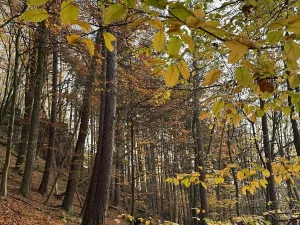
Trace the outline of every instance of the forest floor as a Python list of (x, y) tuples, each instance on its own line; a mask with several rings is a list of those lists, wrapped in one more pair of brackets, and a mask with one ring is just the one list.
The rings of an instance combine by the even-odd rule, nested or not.
[[(31, 194), (29, 199), (24, 198), (20, 193), (19, 190), (21, 184), (22, 178), (14, 169), (16, 158), (16, 152), (12, 153), (8, 182), (8, 195), (6, 199), (0, 199), (0, 225), (66, 225), (64, 224), (73, 225), (80, 225), (80, 219), (78, 216), (80, 212), (79, 202), (75, 197), (74, 212), (76, 216), (71, 216), (60, 207), (62, 203), (62, 199), (59, 199), (52, 195), (47, 206), (43, 204), (47, 197), (38, 192), (38, 188), (42, 178), (42, 173), (40, 168), (43, 168), (44, 162), (41, 158), (35, 161), (35, 169), (33, 173)], [(114, 220), (124, 211), (121, 209), (109, 207), (108, 214), (106, 220), (106, 225), (114, 225), (119, 224)], [(4, 161), (6, 148), (4, 142), (3, 135), (0, 139), (0, 170), (1, 172)], [(66, 182), (61, 180), (60, 185), (61, 192), (65, 189)], [(119, 225), (127, 225), (128, 223), (120, 221)]]

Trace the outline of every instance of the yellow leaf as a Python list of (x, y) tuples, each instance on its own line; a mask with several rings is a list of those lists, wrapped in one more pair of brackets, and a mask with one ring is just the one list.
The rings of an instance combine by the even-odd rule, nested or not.
[(70, 0), (66, 0), (62, 2), (61, 6), (61, 10), (60, 14), (61, 22), (68, 25), (73, 23), (72, 22), (72, 21), (76, 21), (78, 17), (79, 13), (79, 10), (77, 4)]
[(197, 9), (193, 11), (194, 15), (198, 18), (204, 18), (205, 17), (205, 13), (203, 9)]
[(205, 81), (204, 79), (203, 85), (211, 85), (213, 84), (219, 79), (221, 72), (219, 69), (215, 69), (210, 71), (205, 75)]
[(176, 85), (178, 82), (179, 76), (179, 72), (177, 66), (173, 65), (169, 65), (165, 74), (165, 82), (168, 87), (172, 87)]
[(298, 17), (298, 20), (296, 20), (290, 23), (289, 24), (286, 28), (287, 31), (289, 32), (293, 32), (297, 34), (300, 33), (300, 21)]
[(196, 28), (199, 22), (200, 22), (199, 19), (193, 16), (189, 16), (186, 20), (186, 24), (187, 26)]
[(202, 181), (200, 181), (200, 183), (203, 187), (203, 188), (207, 190), (207, 185)]
[(72, 34), (67, 36), (67, 40), (69, 44), (74, 45), (75, 43), (80, 41), (81, 37), (80, 36), (75, 34)]
[(242, 190), (242, 194), (245, 195), (247, 194), (247, 190), (249, 190), (249, 186), (245, 185), (246, 186), (243, 186)]
[(267, 35), (267, 41), (268, 41), (273, 44), (281, 40), (283, 36), (283, 31), (270, 31), (272, 32), (268, 32)]
[(235, 128), (237, 127), (241, 119), (239, 115), (234, 115), (233, 119), (233, 123)]
[(274, 176), (274, 179), (276, 183), (281, 184), (282, 182), (282, 177), (280, 176)]
[(28, 0), (28, 6), (40, 6), (46, 4), (48, 0)]
[(86, 44), (90, 54), (93, 55), (94, 55), (95, 48), (94, 45), (93, 41), (87, 38), (85, 38), (81, 40), (82, 42)]
[(173, 181), (175, 185), (178, 185), (179, 184), (179, 180), (175, 178), (174, 177)]
[(248, 47), (239, 43), (235, 41), (225, 41), (224, 44), (231, 50), (230, 54), (229, 52), (228, 63), (233, 64), (239, 61), (248, 51)]
[(195, 44), (193, 40), (189, 35), (185, 34), (184, 34), (180, 36), (182, 37), (182, 39), (188, 46), (190, 52), (192, 53), (194, 52)]
[(293, 61), (296, 61), (300, 56), (300, 47), (296, 42), (292, 41), (293, 42), (289, 42), (284, 45), (284, 49), (286, 54), (288, 58), (289, 59)]
[(114, 51), (114, 46), (113, 48), (112, 42), (116, 40), (116, 37), (112, 34), (108, 32), (105, 32), (103, 35), (105, 43), (106, 46), (108, 50), (112, 52)]
[(219, 100), (215, 102), (214, 102), (212, 106), (212, 110), (214, 115), (216, 116), (224, 107), (224, 102), (223, 100)]
[(237, 179), (240, 181), (244, 179), (245, 175), (243, 171), (238, 171), (237, 174)]
[(145, 224), (146, 225), (150, 225), (151, 223), (150, 219), (149, 221), (148, 219)]
[(265, 188), (267, 187), (268, 181), (265, 179), (260, 179), (260, 181), (259, 181), (261, 186)]
[(215, 182), (216, 184), (223, 183), (224, 183), (224, 178), (222, 177), (215, 177)]
[(262, 173), (265, 177), (270, 177), (270, 173), (268, 169), (264, 169)]
[(174, 180), (171, 178), (167, 178), (166, 181), (168, 183), (170, 183)]
[(130, 30), (136, 27), (149, 20), (149, 18), (141, 18), (139, 19), (134, 21), (126, 27), (128, 28), (126, 29)]
[(201, 210), (198, 208), (196, 208), (196, 214), (199, 214)]
[(178, 65), (179, 70), (183, 77), (183, 78), (187, 80), (188, 78), (189, 80), (190, 74), (189, 69), (187, 63), (186, 65), (185, 61), (181, 60)]
[(251, 187), (252, 186), (255, 188), (259, 188), (259, 182), (257, 180), (253, 180), (251, 183)]
[(275, 29), (282, 28), (282, 27), (287, 25), (288, 24), (288, 20), (286, 19), (278, 19), (280, 20), (276, 20), (270, 23), (268, 26), (269, 29)]
[(44, 9), (30, 9), (26, 11), (20, 16), (20, 18), (25, 20), (29, 22), (40, 22), (48, 18), (49, 16), (48, 12)]
[(79, 20), (70, 21), (73, 23), (71, 24), (76, 24), (80, 26), (83, 30), (87, 32), (90, 31), (91, 27), (92, 26), (88, 23), (84, 21)]
[(162, 31), (158, 31), (155, 35), (153, 39), (153, 43), (154, 49), (157, 51), (155, 52), (159, 52), (163, 50), (164, 50), (166, 42), (166, 37), (164, 32)]
[(210, 112), (201, 112), (199, 117), (201, 121), (202, 120), (211, 118), (211, 116)]
[(251, 168), (249, 172), (250, 172), (251, 176), (252, 175), (256, 174), (256, 170), (252, 168)]
[(291, 88), (295, 88), (299, 86), (300, 84), (300, 75), (296, 74), (291, 74), (290, 76), (289, 74), (288, 80)]
[(152, 20), (149, 20), (148, 23), (152, 26), (158, 29), (158, 30), (162, 30), (163, 28), (163, 24), (160, 20), (156, 19)]
[(117, 3), (118, 4), (113, 4), (108, 7), (104, 10), (104, 25), (108, 25), (114, 22), (124, 16), (126, 12), (126, 10), (121, 4)]

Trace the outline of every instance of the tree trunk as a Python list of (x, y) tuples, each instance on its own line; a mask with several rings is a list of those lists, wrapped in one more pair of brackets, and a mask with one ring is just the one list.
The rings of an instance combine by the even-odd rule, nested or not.
[(72, 159), (68, 180), (66, 191), (62, 207), (72, 214), (73, 212), (73, 203), (76, 185), (78, 181), (79, 173), (81, 166), (83, 162), (84, 147), (88, 131), (90, 114), (91, 102), (91, 96), (93, 89), (93, 83), (95, 78), (96, 70), (96, 61), (94, 57), (93, 57), (91, 70), (85, 84), (85, 90), (83, 99), (81, 119), (79, 133), (74, 153)]
[[(273, 156), (270, 146), (269, 136), (268, 125), (267, 114), (265, 113), (262, 118), (262, 123), (263, 141), (264, 151), (267, 162), (266, 163), (266, 168), (270, 171), (270, 175), (267, 179), (268, 182), (267, 187), (267, 193), (268, 197), (271, 202), (271, 210), (277, 210), (278, 208), (278, 204), (276, 194), (275, 183), (272, 166)], [(277, 222), (276, 218), (272, 217), (271, 222), (272, 220), (272, 225), (278, 225), (278, 220)], [(264, 107), (264, 102), (261, 98), (260, 101), (261, 109), (265, 108)]]
[(57, 43), (53, 43), (53, 60), (52, 81), (52, 99), (51, 112), (50, 127), (49, 131), (48, 148), (46, 162), (42, 180), (38, 190), (41, 194), (46, 194), (51, 173), (52, 162), (54, 153), (54, 144), (55, 138), (56, 124), (57, 102), (57, 86), (58, 64)]
[(8, 135), (6, 150), (6, 153), (5, 162), (3, 166), (2, 172), (1, 189), (1, 196), (5, 198), (6, 198), (7, 194), (7, 183), (8, 171), (10, 164), (12, 142), (14, 129), (15, 113), (15, 109), (18, 90), (18, 82), (19, 62), (19, 41), (21, 33), (21, 28), (19, 28), (17, 34), (15, 42), (15, 62), (13, 76), (13, 91), (11, 107), (11, 112), (9, 124)]
[(34, 99), (34, 103), (31, 116), (31, 120), (29, 137), (28, 147), (26, 156), (26, 160), (23, 178), (21, 187), (20, 191), (24, 197), (29, 197), (30, 192), (31, 180), (33, 170), (33, 166), (36, 149), (37, 143), (38, 128), (40, 120), (41, 97), (42, 95), (43, 79), (45, 59), (45, 44), (46, 46), (45, 37), (45, 32), (46, 30), (44, 22), (41, 22), (39, 26), (40, 27), (38, 51), (38, 58), (36, 76), (36, 83)]
[(33, 49), (29, 57), (29, 71), (26, 75), (25, 92), (25, 109), (23, 117), (23, 122), (20, 141), (18, 149), (18, 154), (15, 167), (19, 169), (24, 165), (26, 157), (26, 154), (28, 143), (30, 129), (31, 117), (32, 110), (33, 96), (33, 92), (35, 83), (35, 79), (34, 75), (36, 72), (36, 57), (37, 51), (36, 46), (37, 44), (36, 40), (33, 46)]
[(105, 109), (103, 125), (103, 130), (98, 139), (102, 141), (99, 144), (91, 180), (89, 190), (89, 194), (86, 201), (86, 209), (83, 215), (82, 225), (105, 225), (105, 216), (107, 207), (111, 173), (112, 161), (113, 155), (114, 137), (115, 119), (116, 97), (116, 42), (114, 42), (115, 49), (114, 52), (107, 51), (107, 56), (106, 88), (105, 99)]

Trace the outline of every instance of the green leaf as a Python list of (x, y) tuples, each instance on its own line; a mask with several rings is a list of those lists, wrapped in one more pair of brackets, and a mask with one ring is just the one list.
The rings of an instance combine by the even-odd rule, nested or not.
[(125, 5), (128, 7), (135, 7), (136, 3), (136, 0), (124, 0)]
[(219, 69), (214, 69), (210, 71), (206, 74), (205, 79), (203, 83), (203, 85), (211, 85), (213, 84), (219, 79), (221, 72)]
[(108, 50), (112, 52), (114, 51), (114, 46), (113, 48), (112, 42), (116, 40), (116, 37), (112, 34), (108, 32), (104, 33), (103, 35), (105, 43), (106, 46)]
[(159, 52), (165, 49), (166, 39), (165, 33), (162, 31), (158, 31), (154, 37), (153, 39), (153, 43), (154, 49), (157, 51), (155, 52)]
[(189, 10), (181, 3), (175, 3), (172, 5), (170, 5), (170, 10), (169, 8), (170, 16), (176, 17), (174, 18), (178, 19), (177, 18), (181, 21), (183, 22), (190, 16), (194, 16), (194, 14)]
[(62, 2), (61, 6), (61, 10), (60, 14), (61, 22), (68, 25), (73, 23), (72, 22), (72, 21), (76, 21), (78, 17), (79, 13), (79, 9), (77, 5), (77, 4), (70, 0), (66, 0)]
[(166, 2), (163, 0), (147, 0), (146, 3), (147, 1), (147, 5), (152, 6), (159, 9), (165, 9), (166, 7)]
[(285, 107), (281, 107), (281, 109), (284, 115), (286, 116), (290, 116), (291, 110), (292, 109), (288, 106), (283, 106)]
[(176, 37), (172, 37), (170, 41), (168, 43), (167, 47), (167, 51), (170, 57), (178, 57), (179, 55), (179, 53), (182, 41), (181, 40), (179, 37), (175, 36)]
[(267, 35), (267, 41), (273, 44), (274, 44), (281, 40), (283, 36), (283, 31), (270, 31), (272, 32), (268, 32)]
[(220, 111), (221, 113), (221, 111), (224, 107), (224, 102), (223, 100), (219, 100), (215, 102), (214, 102), (212, 106), (212, 110), (214, 115), (216, 116)]
[(114, 22), (124, 16), (126, 12), (126, 9), (120, 4), (114, 4), (105, 9), (104, 14), (104, 25), (108, 25)]
[(46, 4), (48, 0), (28, 0), (28, 6), (40, 6)]
[(190, 187), (191, 183), (189, 180), (190, 179), (185, 179), (180, 182), (187, 188)]
[(48, 18), (49, 16), (48, 12), (44, 9), (30, 9), (26, 11), (20, 16), (20, 18), (26, 20), (24, 21), (33, 22), (40, 22)]
[(179, 72), (177, 66), (176, 66), (172, 64), (173, 65), (169, 65), (165, 74), (165, 82), (168, 87), (172, 87), (176, 85), (178, 82), (179, 76)]
[(239, 85), (245, 87), (249, 86), (250, 82), (251, 84), (252, 78), (252, 77), (249, 71), (245, 67), (241, 66), (242, 67), (237, 67), (236, 70), (236, 79)]
[(286, 54), (288, 58), (289, 59), (293, 61), (296, 61), (300, 56), (300, 49), (299, 45), (296, 42), (292, 41), (293, 42), (289, 42), (284, 45), (284, 49)]

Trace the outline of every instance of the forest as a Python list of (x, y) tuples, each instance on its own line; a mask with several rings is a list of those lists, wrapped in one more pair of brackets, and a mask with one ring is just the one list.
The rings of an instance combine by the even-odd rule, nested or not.
[(0, 224), (15, 225), (118, 225), (296, 225), (300, 224), (300, 59), (300, 0), (1, 0), (0, 9), (0, 188)]

